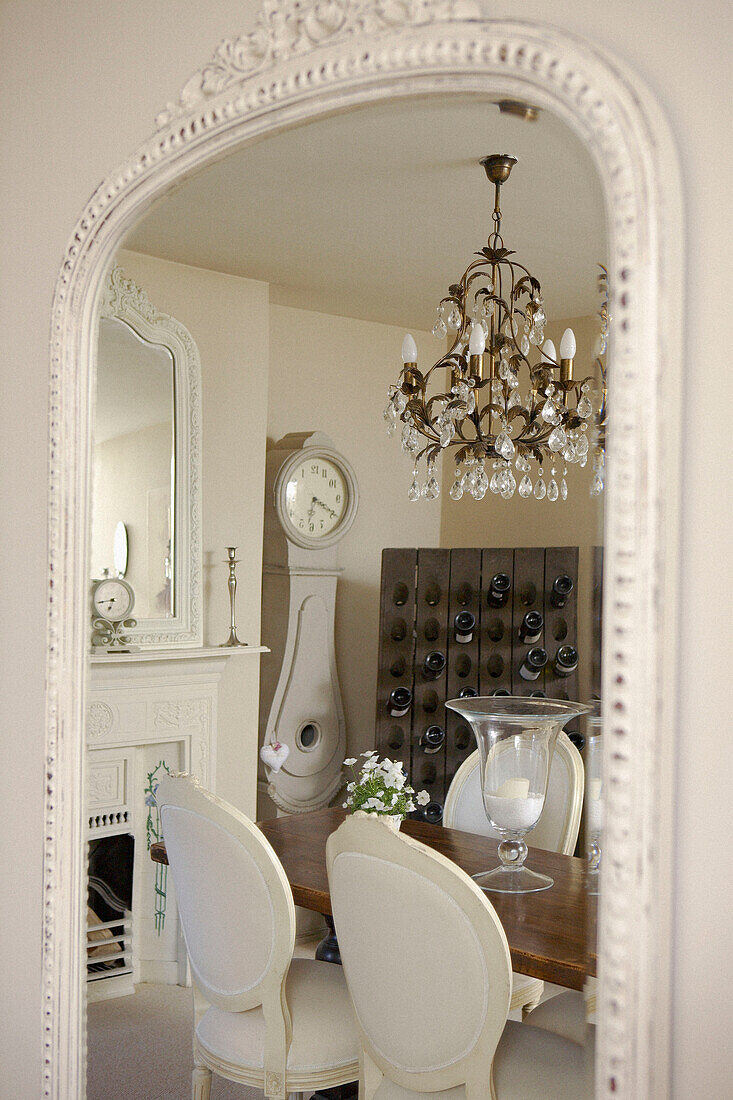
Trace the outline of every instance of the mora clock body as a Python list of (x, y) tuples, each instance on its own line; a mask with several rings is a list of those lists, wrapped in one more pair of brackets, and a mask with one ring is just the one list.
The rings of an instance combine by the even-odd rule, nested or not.
[(260, 762), (259, 817), (273, 816), (273, 803), (278, 813), (306, 812), (327, 806), (342, 785), (342, 764), (346, 749), (346, 731), (335, 658), (334, 623), (338, 574), (338, 546), (355, 519), (359, 493), (353, 471), (324, 433), (291, 433), (267, 450), (263, 560), (262, 622), (272, 653), (262, 664), (260, 696), (260, 746), (278, 746), (269, 759), (285, 760), (277, 767)]

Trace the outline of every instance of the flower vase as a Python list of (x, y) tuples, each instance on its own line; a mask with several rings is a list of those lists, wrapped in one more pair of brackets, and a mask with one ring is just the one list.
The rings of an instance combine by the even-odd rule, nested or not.
[(371, 813), (361, 810), (355, 810), (352, 816), (359, 816), (363, 817), (376, 818), (387, 827), (394, 832), (399, 832), (403, 818), (400, 814), (395, 815), (375, 813)]
[(472, 727), (479, 749), (481, 789), (484, 807), (489, 822), (501, 838), (498, 850), (500, 866), (473, 876), (478, 885), (487, 891), (521, 893), (543, 890), (553, 886), (552, 878), (524, 867), (528, 849), (523, 836), (537, 825), (544, 806), (553, 751), (558, 734), (569, 720), (590, 710), (583, 704), (548, 699), (492, 696), (460, 698), (449, 701), (444, 705), (460, 714)]

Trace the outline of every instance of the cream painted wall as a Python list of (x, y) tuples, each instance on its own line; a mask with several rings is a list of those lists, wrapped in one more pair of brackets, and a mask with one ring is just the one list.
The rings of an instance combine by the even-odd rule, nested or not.
[[(395, 327), (270, 304), (270, 367), (268, 436), (275, 441), (290, 431), (323, 430), (354, 467), (359, 486), (359, 510), (353, 527), (340, 544), (339, 563), (343, 570), (337, 591), (336, 642), (338, 669), (346, 718), (349, 753), (357, 753), (374, 746), (381, 550), (389, 546), (438, 546), (440, 535), (440, 511), (424, 502), (411, 505), (406, 496), (412, 466), (401, 451), (398, 437), (387, 438), (382, 417), (388, 386), (398, 374), (403, 331)], [(420, 356), (434, 354), (435, 339), (429, 334), (415, 333)]]
[[(262, 494), (266, 423), (252, 411), (267, 406), (267, 329), (268, 285), (123, 250), (115, 258), (126, 274), (143, 287), (156, 307), (184, 323), (199, 348), (202, 376), (202, 537), (204, 644), (216, 645), (227, 638), (229, 624), (228, 569), (223, 563), (226, 545), (238, 545), (237, 625), (241, 639), (259, 645), (262, 526)], [(217, 793), (253, 816), (255, 810), (258, 721), (259, 657), (236, 654), (230, 658), (220, 686), (218, 726)]]
[[(0, 895), (2, 998), (1, 1063), (6, 1094), (29, 1100), (39, 1095), (41, 1068), (41, 970), (44, 719), (48, 339), (52, 294), (66, 242), (89, 194), (152, 130), (154, 115), (225, 36), (251, 27), (258, 6), (251, 0), (219, 0), (204, 6), (192, 0), (166, 5), (130, 0), (123, 5), (82, 0), (6, 0), (1, 12), (0, 100), (3, 108), (3, 155), (0, 159), (0, 203), (4, 225), (0, 240), (0, 331), (2, 335), (0, 420), (2, 499), (0, 542), (0, 599), (2, 691), (0, 799), (3, 888)], [(719, 570), (730, 561), (731, 509), (712, 472), (720, 468), (720, 436), (708, 434), (711, 394), (719, 406), (730, 402), (730, 370), (720, 350), (720, 272), (727, 268), (731, 244), (720, 200), (729, 187), (729, 145), (721, 135), (721, 97), (729, 79), (730, 6), (728, 0), (669, 0), (663, 5), (616, 0), (611, 7), (584, 0), (525, 0), (520, 16), (556, 24), (615, 53), (650, 84), (668, 117), (680, 148), (687, 211), (686, 328), (685, 433), (698, 444), (686, 448), (681, 486), (680, 558), (697, 585), (696, 598), (682, 600), (677, 724), (669, 735), (677, 738), (673, 1064), (672, 1100), (724, 1097), (732, 1092), (728, 1047), (732, 1016), (722, 975), (731, 972), (733, 881), (700, 856), (701, 841), (729, 836), (729, 791), (733, 785), (724, 718), (729, 708), (724, 602), (731, 586), (720, 586)], [(496, 0), (487, 7), (498, 17), (517, 17), (515, 0)], [(232, 531), (222, 510), (213, 547), (223, 546)]]

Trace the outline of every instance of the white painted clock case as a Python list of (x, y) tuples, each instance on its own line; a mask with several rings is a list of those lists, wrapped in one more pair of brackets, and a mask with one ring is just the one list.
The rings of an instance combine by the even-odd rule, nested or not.
[[(338, 543), (348, 532), (358, 507), (358, 487), (352, 470), (324, 433), (291, 433), (269, 450), (266, 463), (262, 601), (262, 622), (273, 654), (262, 662), (260, 697), (260, 745), (279, 741), (288, 745), (290, 752), (280, 772), (274, 773), (262, 763), (259, 783), (258, 816), (272, 816), (273, 806), (278, 813), (299, 813), (328, 806), (343, 784), (341, 764), (346, 753), (346, 726), (336, 664), (334, 628), (338, 575)], [(342, 467), (350, 490), (344, 518), (335, 531), (319, 544), (302, 545), (287, 536), (279, 516), (281, 477), (295, 455), (324, 454)], [(312, 746), (302, 745), (298, 734), (308, 724), (315, 726), (316, 740)]]

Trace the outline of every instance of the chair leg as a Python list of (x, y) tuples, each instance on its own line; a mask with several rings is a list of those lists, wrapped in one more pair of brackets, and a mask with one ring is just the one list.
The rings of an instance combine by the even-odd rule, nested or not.
[(210, 1100), (212, 1077), (212, 1073), (207, 1067), (200, 1065), (195, 1065), (192, 1074), (192, 1100)]

